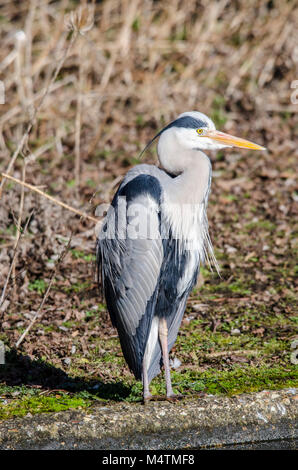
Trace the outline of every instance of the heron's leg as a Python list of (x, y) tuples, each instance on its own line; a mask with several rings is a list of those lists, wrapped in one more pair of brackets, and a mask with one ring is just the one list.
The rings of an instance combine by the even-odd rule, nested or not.
[(143, 389), (143, 397), (144, 401), (149, 400), (150, 400), (152, 396), (149, 389), (149, 384), (147, 368), (147, 361), (145, 356), (143, 360), (142, 371)]
[(161, 318), (159, 322), (159, 338), (162, 350), (162, 354), (164, 367), (165, 371), (165, 379), (166, 383), (167, 397), (174, 397), (175, 395), (173, 391), (171, 382), (170, 369), (168, 349), (168, 332), (167, 323), (165, 318)]

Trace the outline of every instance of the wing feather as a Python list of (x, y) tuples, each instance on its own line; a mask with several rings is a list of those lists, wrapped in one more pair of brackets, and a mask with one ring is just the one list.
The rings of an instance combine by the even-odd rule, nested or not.
[[(154, 311), (154, 304), (152, 300), (157, 286), (163, 259), (163, 245), (159, 233), (153, 239), (139, 238), (118, 238), (116, 230), (116, 236), (113, 240), (101, 234), (98, 241), (98, 261), (101, 266), (103, 277), (106, 300), (111, 319), (118, 331), (124, 356), (130, 368), (137, 378), (141, 378), (141, 366)], [(145, 210), (150, 206), (150, 223), (159, 228), (160, 185), (157, 179), (149, 175), (139, 175), (125, 184), (121, 185), (113, 201), (111, 210), (109, 210), (104, 223), (107, 228), (106, 233), (111, 234), (109, 227), (114, 220), (120, 220), (122, 231), (124, 220), (123, 213), (119, 214), (120, 208), (118, 201), (123, 195), (126, 199), (126, 223), (129, 224), (130, 220), (128, 215), (133, 204), (140, 205)]]

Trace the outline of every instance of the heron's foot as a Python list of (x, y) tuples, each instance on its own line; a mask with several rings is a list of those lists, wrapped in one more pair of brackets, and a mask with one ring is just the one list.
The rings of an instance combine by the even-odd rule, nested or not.
[(184, 399), (202, 398), (206, 396), (206, 393), (204, 392), (196, 392), (198, 393), (188, 394), (171, 394), (171, 395), (166, 397), (167, 400), (170, 401), (174, 401), (172, 402), (178, 401)]
[(143, 401), (144, 403), (149, 402), (153, 398), (151, 393), (149, 392), (147, 392), (143, 394)]
[(151, 396), (145, 397), (147, 398), (143, 397), (143, 403), (147, 403), (150, 401), (162, 401), (177, 402), (183, 399), (186, 399), (201, 398), (206, 396), (206, 393), (202, 392), (198, 392), (190, 395), (178, 394), (176, 394), (172, 393), (168, 395), (154, 395), (148, 394)]
[(166, 399), (167, 401), (174, 402), (178, 401), (184, 398), (186, 396), (182, 394), (176, 394), (172, 392), (171, 394), (167, 394)]
[(151, 395), (145, 402), (145, 397), (144, 399), (144, 403), (150, 401), (165, 401), (166, 399), (167, 398), (163, 395)]
[(152, 395), (145, 397), (144, 395), (143, 400), (143, 402), (144, 404), (149, 402), (150, 401), (165, 401), (176, 402), (186, 397), (186, 395), (172, 393), (171, 395)]

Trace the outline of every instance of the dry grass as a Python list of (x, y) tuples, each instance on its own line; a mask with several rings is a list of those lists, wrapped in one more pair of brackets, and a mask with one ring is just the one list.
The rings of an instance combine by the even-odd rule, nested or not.
[[(162, 125), (186, 110), (199, 110), (211, 116), (220, 129), (249, 139), (267, 147), (269, 152), (254, 155), (231, 153), (212, 157), (215, 174), (209, 212), (211, 231), (218, 252), (224, 254), (223, 270), (232, 281), (236, 266), (262, 281), (263, 265), (255, 267), (252, 260), (263, 255), (262, 248), (266, 241), (272, 257), (280, 257), (286, 267), (293, 246), (291, 237), (295, 198), (293, 169), (297, 148), (297, 105), (291, 103), (291, 82), (298, 78), (297, 25), (297, 8), (294, 1), (194, 1), (108, 0), (93, 4), (95, 10), (68, 15), (80, 2), (37, 0), (17, 2), (2, 0), (0, 10), (0, 79), (5, 83), (5, 104), (0, 104), (0, 169), (50, 194), (70, 206), (92, 215), (97, 204), (110, 201), (114, 188), (146, 143)], [(3, 319), (1, 327), (6, 340), (13, 346), (32, 320), (40, 304), (40, 295), (28, 287), (36, 280), (43, 279), (46, 285), (52, 281), (53, 261), (60, 259), (71, 233), (70, 249), (94, 253), (95, 238), (93, 221), (79, 218), (19, 185), (6, 181), (0, 201), (0, 289), (4, 287), (8, 276), (12, 274), (0, 312)], [(56, 338), (53, 346), (49, 337), (32, 329), (20, 349), (33, 357), (42, 356), (53, 362), (66, 356), (77, 336)], [(72, 319), (83, 320), (80, 299), (75, 292), (70, 296), (56, 291), (48, 296), (43, 317), (56, 326)], [(70, 255), (64, 258), (54, 282), (70, 289), (75, 282), (94, 281), (91, 263), (80, 264)], [(243, 235), (241, 217), (251, 210), (250, 223), (257, 216), (277, 224), (277, 233), (264, 241), (263, 235)], [(105, 315), (97, 333), (111, 334), (112, 330)], [(77, 351), (88, 356), (88, 349), (81, 333)], [(91, 285), (87, 288), (90, 306), (99, 300)], [(151, 163), (157, 162), (154, 153), (147, 152), (144, 161)], [(28, 223), (27, 231), (20, 237), (20, 230)], [(285, 252), (275, 253), (273, 248), (281, 249), (285, 245)], [(238, 251), (238, 261), (234, 256), (235, 246)], [(247, 193), (253, 194), (248, 202)]]

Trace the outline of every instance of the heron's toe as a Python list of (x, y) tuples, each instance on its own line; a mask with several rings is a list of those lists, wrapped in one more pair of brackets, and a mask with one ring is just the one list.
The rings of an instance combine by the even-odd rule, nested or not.
[(180, 394), (176, 394), (172, 393), (172, 394), (166, 396), (167, 401), (175, 402), (180, 400), (184, 398), (184, 395)]
[(152, 398), (152, 394), (150, 393), (144, 393), (143, 398), (144, 403), (145, 403), (151, 400)]

